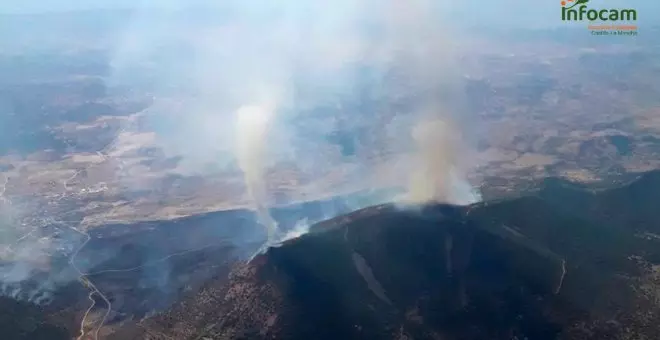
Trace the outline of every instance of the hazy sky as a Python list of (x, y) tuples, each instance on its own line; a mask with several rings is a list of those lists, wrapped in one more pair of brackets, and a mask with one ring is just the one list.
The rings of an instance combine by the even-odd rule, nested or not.
[[(4, 0), (0, 2), (0, 12), (7, 13), (32, 13), (56, 11), (87, 10), (85, 9), (112, 9), (133, 8), (141, 6), (156, 7), (164, 8), (170, 6), (182, 3), (182, 1), (172, 0)], [(206, 4), (215, 2), (208, 0), (188, 0), (183, 3), (192, 4)]]
[[(438, 2), (448, 3), (452, 11), (445, 11), (451, 18), (458, 19), (459, 22), (486, 25), (527, 27), (542, 26), (555, 26), (563, 24), (559, 19), (560, 7), (559, 0), (544, 0), (525, 3), (519, 0), (502, 0), (498, 1), (468, 0), (448, 2), (438, 0)], [(141, 7), (156, 8), (180, 7), (184, 4), (188, 6), (209, 5), (227, 3), (233, 0), (188, 0), (184, 1), (178, 0), (1, 0), (0, 5), (0, 13), (31, 13), (93, 9), (116, 9)], [(590, 6), (602, 8), (634, 8), (638, 10), (639, 22), (645, 24), (660, 24), (660, 1), (652, 0), (590, 0)], [(310, 1), (323, 3), (324, 0), (277, 0), (277, 2), (287, 3), (291, 5), (304, 4)], [(258, 6), (262, 3), (274, 3), (269, 1), (257, 0), (244, 0), (243, 2)], [(331, 4), (331, 0), (325, 0)]]
[(47, 11), (86, 9), (98, 7), (125, 7), (131, 4), (131, 0), (95, 0), (91, 1), (79, 0), (7, 0), (0, 3), (0, 11), (7, 13), (29, 13)]

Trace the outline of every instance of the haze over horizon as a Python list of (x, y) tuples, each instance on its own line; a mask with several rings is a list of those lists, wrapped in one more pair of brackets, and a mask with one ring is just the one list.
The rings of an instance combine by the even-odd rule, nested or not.
[[(559, 1), (548, 0), (527, 4), (514, 0), (508, 0), (483, 3), (476, 0), (455, 2), (443, 2), (444, 10), (437, 16), (441, 20), (449, 20), (454, 24), (483, 27), (489, 25), (493, 28), (517, 27), (536, 28), (561, 27), (567, 24), (559, 19), (560, 10)], [(178, 10), (209, 7), (214, 8), (225, 6), (237, 0), (226, 1), (221, 4), (211, 0), (191, 0), (184, 2), (177, 0), (152, 1), (148, 0), (135, 1), (125, 0), (97, 0), (93, 1), (77, 0), (55, 0), (47, 1), (31, 0), (21, 1), (11, 0), (0, 4), (0, 14), (33, 14), (53, 12), (61, 12), (85, 10), (133, 10), (137, 9), (166, 10)], [(600, 8), (620, 8), (624, 7), (637, 9), (639, 14), (638, 23), (648, 25), (657, 24), (660, 16), (660, 5), (657, 1), (649, 0), (592, 0), (589, 5)], [(255, 6), (259, 4), (260, 1), (250, 0)]]

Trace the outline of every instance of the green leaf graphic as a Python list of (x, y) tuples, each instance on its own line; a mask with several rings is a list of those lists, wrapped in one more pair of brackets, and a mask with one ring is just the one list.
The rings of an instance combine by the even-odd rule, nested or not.
[(589, 2), (589, 0), (578, 0), (571, 6), (566, 8), (569, 9), (570, 9), (576, 6), (581, 4), (585, 4)]

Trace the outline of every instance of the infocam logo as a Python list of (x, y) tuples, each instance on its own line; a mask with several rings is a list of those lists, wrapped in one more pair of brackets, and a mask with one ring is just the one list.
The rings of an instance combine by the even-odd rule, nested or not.
[[(637, 26), (629, 23), (637, 21), (637, 11), (634, 9), (611, 9), (592, 8), (588, 7), (589, 0), (561, 0), (562, 12), (561, 20), (566, 21), (588, 21), (591, 23), (597, 22), (601, 25), (589, 25), (589, 29), (592, 30), (592, 34), (597, 35), (637, 35)], [(625, 21), (628, 24), (620, 24)]]
[(586, 5), (590, 0), (561, 0), (562, 10), (562, 20), (567, 21), (573, 20), (576, 21), (581, 21), (585, 20), (594, 21), (637, 21), (637, 11), (633, 9), (588, 9)]

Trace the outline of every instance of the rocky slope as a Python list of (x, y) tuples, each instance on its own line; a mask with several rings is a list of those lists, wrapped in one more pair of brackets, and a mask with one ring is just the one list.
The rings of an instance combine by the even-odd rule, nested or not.
[[(432, 206), (412, 211), (389, 205), (371, 207), (315, 225), (310, 233), (258, 256), (248, 263), (237, 263), (228, 278), (222, 277), (210, 282), (197, 294), (182, 301), (169, 311), (115, 334), (114, 339), (469, 339), (654, 339), (660, 338), (658, 294), (659, 241), (653, 232), (658, 224), (646, 200), (658, 198), (657, 173), (648, 173), (633, 183), (617, 189), (595, 192), (559, 181), (547, 180), (536, 195), (498, 202), (482, 203), (466, 207)], [(605, 218), (614, 211), (619, 218)]]

